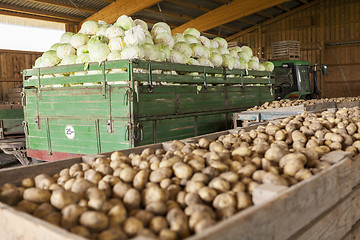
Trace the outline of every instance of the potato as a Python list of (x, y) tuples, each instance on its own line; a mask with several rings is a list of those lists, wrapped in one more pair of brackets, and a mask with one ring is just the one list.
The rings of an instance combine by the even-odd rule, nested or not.
[(265, 152), (265, 158), (271, 161), (273, 161), (278, 162), (282, 156), (284, 156), (286, 153), (286, 151), (282, 148), (278, 146), (274, 146), (270, 148)]
[(220, 209), (219, 208), (216, 212), (217, 219), (222, 220), (226, 219), (230, 217), (236, 213), (236, 208), (232, 206), (231, 207), (227, 207)]
[(237, 172), (240, 178), (248, 177), (252, 177), (250, 176), (256, 171), (256, 167), (252, 164), (247, 164), (238, 171)]
[(144, 205), (147, 205), (152, 202), (165, 201), (166, 199), (166, 197), (164, 192), (160, 187), (156, 187), (155, 186), (147, 188), (142, 191), (142, 202), (146, 204)]
[(252, 151), (251, 150), (249, 147), (243, 146), (239, 146), (241, 147), (238, 147), (231, 152), (232, 156), (236, 156), (237, 155), (243, 157), (247, 157), (251, 156)]
[(202, 211), (197, 211), (192, 214), (191, 215), (189, 219), (189, 226), (191, 230), (194, 230), (195, 225), (200, 221), (203, 219), (212, 219), (213, 217), (211, 213), (212, 212)]
[(88, 188), (86, 191), (86, 195), (87, 199), (89, 199), (88, 203), (88, 207), (92, 208), (92, 209), (100, 211), (101, 209), (102, 211), (103, 204), (104, 204), (106, 200), (106, 196), (104, 192), (98, 188), (96, 187), (91, 187), (93, 188)]
[(30, 178), (26, 178), (22, 180), (21, 185), (26, 188), (30, 188), (35, 186), (35, 182), (34, 179)]
[(17, 210), (23, 211), (27, 213), (31, 214), (37, 209), (38, 205), (38, 204), (35, 203), (27, 200), (24, 200), (20, 201), (16, 207), (16, 209), (19, 209)]
[(88, 189), (94, 187), (96, 187), (95, 183), (85, 179), (80, 179), (82, 178), (75, 180), (71, 187), (71, 191), (78, 194), (82, 198), (87, 190)]
[(165, 240), (177, 240), (178, 238), (177, 233), (174, 231), (170, 229), (164, 228), (166, 229), (162, 229), (159, 234), (160, 239)]
[(139, 209), (137, 209), (130, 212), (131, 217), (132, 216), (135, 217), (142, 222), (143, 226), (146, 227), (150, 224), (149, 223), (154, 216), (155, 216), (154, 213), (151, 212), (147, 210)]
[(137, 232), (144, 228), (144, 227), (141, 221), (138, 219), (134, 217), (130, 217), (125, 220), (123, 228), (124, 231), (128, 236), (133, 237), (135, 236)]
[(252, 205), (252, 200), (249, 194), (248, 194), (244, 192), (238, 192), (236, 195), (236, 207), (239, 211), (240, 210), (244, 209)]
[(194, 229), (195, 233), (199, 233), (212, 226), (216, 224), (216, 221), (212, 219), (210, 219), (206, 218), (201, 220), (195, 225)]
[(296, 131), (293, 131), (291, 135), (292, 135), (292, 140), (295, 141), (293, 142), (298, 141), (302, 143), (306, 143), (307, 139), (305, 135), (300, 131), (298, 130), (294, 130)]
[(170, 178), (173, 172), (170, 168), (166, 167), (161, 167), (151, 172), (149, 176), (149, 180), (152, 182), (157, 183), (162, 182), (160, 181), (166, 178)]
[(108, 226), (109, 222), (109, 220), (105, 213), (101, 212), (93, 211), (87, 211), (83, 213), (82, 213), (80, 217), (80, 224), (88, 228), (92, 231), (97, 232), (105, 230)]
[(293, 153), (289, 153), (285, 155), (280, 159), (279, 164), (280, 168), (284, 168), (287, 163), (288, 162), (292, 159), (296, 159), (300, 160), (304, 165), (307, 161), (307, 159), (305, 155), (301, 153), (297, 152)]
[(109, 210), (108, 214), (110, 221), (109, 219), (109, 223), (110, 227), (115, 227), (115, 228), (119, 227), (123, 224), (127, 217), (127, 212), (124, 206), (120, 201), (119, 203), (114, 206)]
[[(18, 189), (14, 188), (10, 188), (12, 189), (6, 189), (0, 192), (0, 201), (11, 206), (18, 204), (18, 203), (21, 199), (21, 195)], [(28, 189), (30, 189), (29, 187)], [(27, 200), (29, 200), (28, 198)]]
[(48, 189), (52, 183), (53, 184), (55, 182), (53, 178), (47, 174), (41, 174), (37, 176), (36, 175), (35, 180), (34, 178), (36, 188), (44, 189)]
[(127, 190), (123, 198), (123, 201), (125, 205), (128, 209), (132, 209), (139, 208), (141, 203), (141, 196), (140, 192), (137, 189), (133, 188), (129, 188), (131, 189)]
[(210, 144), (210, 141), (208, 139), (204, 138), (200, 138), (198, 141), (199, 147), (204, 149), (208, 149)]
[(89, 238), (91, 235), (88, 229), (82, 226), (77, 225), (77, 226), (72, 227), (70, 230), (70, 232), (71, 232), (86, 238)]
[(125, 183), (120, 180), (120, 182), (116, 183), (113, 188), (113, 194), (114, 196), (119, 198), (122, 199), (127, 191), (131, 188), (130, 184)]
[(157, 234), (163, 229), (164, 229), (168, 228), (168, 224), (166, 218), (161, 216), (157, 216), (153, 218), (152, 218), (149, 224), (149, 229), (153, 231), (153, 232)]
[(101, 180), (103, 176), (98, 172), (93, 169), (88, 169), (90, 170), (85, 171), (84, 175), (84, 179), (87, 180), (92, 183), (96, 184)]
[(216, 177), (211, 180), (208, 185), (209, 187), (214, 189), (220, 192), (225, 192), (229, 190), (230, 188), (230, 183), (224, 179), (220, 178), (221, 177)]
[(28, 200), (36, 203), (40, 203), (49, 202), (50, 200), (51, 195), (49, 191), (44, 189), (34, 188), (27, 188), (24, 192), (23, 198), (25, 199), (23, 200)]
[(296, 172), (295, 176), (294, 176), (296, 180), (302, 181), (307, 179), (308, 178), (312, 176), (312, 174), (310, 170), (308, 169), (300, 169), (300, 170)]
[(100, 240), (124, 240), (128, 239), (126, 235), (122, 230), (118, 229), (109, 229), (104, 231), (99, 234), (97, 239)]
[(51, 204), (47, 203), (43, 203), (39, 205), (36, 209), (33, 214), (34, 216), (39, 218), (43, 218), (48, 215), (52, 212), (56, 211), (56, 210)]
[(288, 185), (286, 180), (278, 175), (277, 175), (273, 173), (268, 172), (264, 174), (262, 178), (262, 182), (265, 184), (270, 184), (286, 186)]
[(190, 235), (190, 231), (188, 225), (188, 220), (185, 214), (181, 209), (177, 208), (173, 208), (167, 212), (166, 218), (171, 229), (178, 233), (180, 237), (184, 238)]
[(234, 195), (228, 192), (224, 192), (226, 193), (221, 193), (216, 196), (213, 201), (213, 207), (218, 210), (223, 208), (230, 207), (235, 207), (236, 203), (236, 201)]
[(58, 209), (62, 209), (68, 205), (76, 203), (80, 200), (79, 199), (78, 195), (70, 191), (69, 191), (62, 189), (57, 189), (52, 192), (50, 199), (50, 203), (55, 207)]
[(51, 212), (47, 215), (43, 217), (43, 221), (44, 220), (50, 223), (58, 226), (60, 225), (61, 215), (61, 214), (55, 211), (53, 212)]
[(283, 169), (284, 174), (291, 176), (295, 176), (296, 173), (300, 170), (304, 168), (304, 164), (300, 159), (296, 158), (292, 158), (287, 161)]
[(178, 162), (177, 161), (172, 167), (175, 176), (181, 179), (188, 179), (192, 176), (193, 172), (192, 168), (188, 165), (184, 163)]
[(76, 204), (71, 204), (69, 205), (68, 205), (61, 210), (62, 215), (61, 216), (61, 220), (60, 224), (63, 228), (70, 229), (75, 225), (77, 224), (81, 214), (85, 212), (86, 210), (87, 209)]

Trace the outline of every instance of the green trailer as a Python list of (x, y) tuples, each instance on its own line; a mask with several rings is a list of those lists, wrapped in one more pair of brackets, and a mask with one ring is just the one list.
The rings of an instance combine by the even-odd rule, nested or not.
[(24, 133), (24, 128), (22, 124), (22, 123), (24, 119), (24, 113), (22, 108), (20, 104), (16, 104), (0, 103), (0, 140), (7, 138), (12, 138), (22, 136)]
[(24, 113), (25, 117), (27, 153), (29, 157), (47, 161), (59, 160), (84, 154), (94, 154), (176, 139), (182, 139), (190, 137), (228, 129), (232, 127), (232, 114), (274, 99), (272, 87), (274, 81), (271, 72), (235, 70), (169, 63), (165, 63), (135, 60), (118, 60), (99, 63), (90, 63), (86, 68), (81, 64), (23, 70), (23, 91), (25, 95)]

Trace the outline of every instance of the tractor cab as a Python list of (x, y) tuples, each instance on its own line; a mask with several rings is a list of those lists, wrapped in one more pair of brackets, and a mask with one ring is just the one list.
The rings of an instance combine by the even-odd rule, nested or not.
[(310, 76), (311, 66), (310, 62), (298, 60), (290, 60), (286, 61), (273, 61), (275, 68), (274, 67), (275, 87), (274, 85), (275, 93), (275, 99), (309, 99), (316, 98), (316, 95), (312, 88), (310, 80)]

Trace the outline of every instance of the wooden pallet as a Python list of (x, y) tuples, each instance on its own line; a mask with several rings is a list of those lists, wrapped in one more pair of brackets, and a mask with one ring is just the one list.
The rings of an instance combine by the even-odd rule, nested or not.
[(287, 41), (283, 41), (275, 42), (271, 43), (271, 59), (274, 60), (299, 60), (300, 58), (300, 43), (299, 41), (295, 41), (285, 40)]
[[(248, 239), (266, 240), (271, 239), (317, 239), (322, 240), (341, 239), (348, 240), (359, 235), (359, 226), (358, 222), (360, 218), (360, 174), (360, 156), (351, 160), (346, 152), (332, 152), (329, 158), (337, 163), (308, 179), (290, 187), (271, 200), (248, 208), (206, 230), (200, 234), (191, 236), (187, 240)], [(47, 239), (62, 240), (84, 240), (84, 238), (70, 233), (65, 230), (25, 213), (17, 211), (7, 205), (0, 203), (0, 239), (4, 240), (11, 239), (32, 239), (43, 240)], [(0, 185), (7, 182), (19, 184), (22, 178), (35, 176), (41, 173), (53, 174), (75, 163), (92, 161), (100, 155), (93, 155), (53, 162), (49, 162), (30, 166), (24, 166), (11, 169), (0, 170)], [(146, 148), (166, 148), (169, 142), (165, 142), (120, 151), (126, 154), (133, 153), (140, 153)], [(192, 142), (204, 136), (210, 139), (215, 139), (221, 135), (237, 132), (242, 128), (238, 128), (183, 140), (185, 142)], [(248, 131), (258, 126), (252, 126), (243, 129)], [(137, 236), (138, 240), (147, 238)], [(112, 153), (105, 153), (106, 157)]]

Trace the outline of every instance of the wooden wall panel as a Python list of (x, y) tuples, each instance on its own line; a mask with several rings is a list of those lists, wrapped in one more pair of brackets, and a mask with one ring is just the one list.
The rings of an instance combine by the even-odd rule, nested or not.
[[(352, 96), (360, 96), (360, 90), (360, 4), (360, 0), (315, 0), (312, 6), (300, 11), (296, 11), (289, 16), (281, 17), (276, 21), (259, 25), (251, 32), (242, 35), (235, 40), (246, 43), (254, 49), (254, 53), (261, 57), (261, 52), (264, 59), (271, 59), (271, 42), (286, 40), (296, 40), (301, 42), (301, 59), (309, 61), (313, 64), (317, 63), (329, 65), (329, 76), (321, 76), (319, 80), (319, 86), (322, 91), (322, 97)], [(347, 79), (348, 84), (351, 91), (349, 92), (343, 76)], [(332, 51), (335, 51), (336, 60), (334, 57)], [(344, 43), (352, 43), (351, 47)]]
[(11, 50), (0, 50), (0, 101), (6, 101), (8, 92), (10, 88), (14, 88), (19, 86), (22, 82), (22, 73), (21, 75), (22, 70), (30, 68), (34, 65), (35, 61), (42, 53), (40, 52), (15, 51)]

